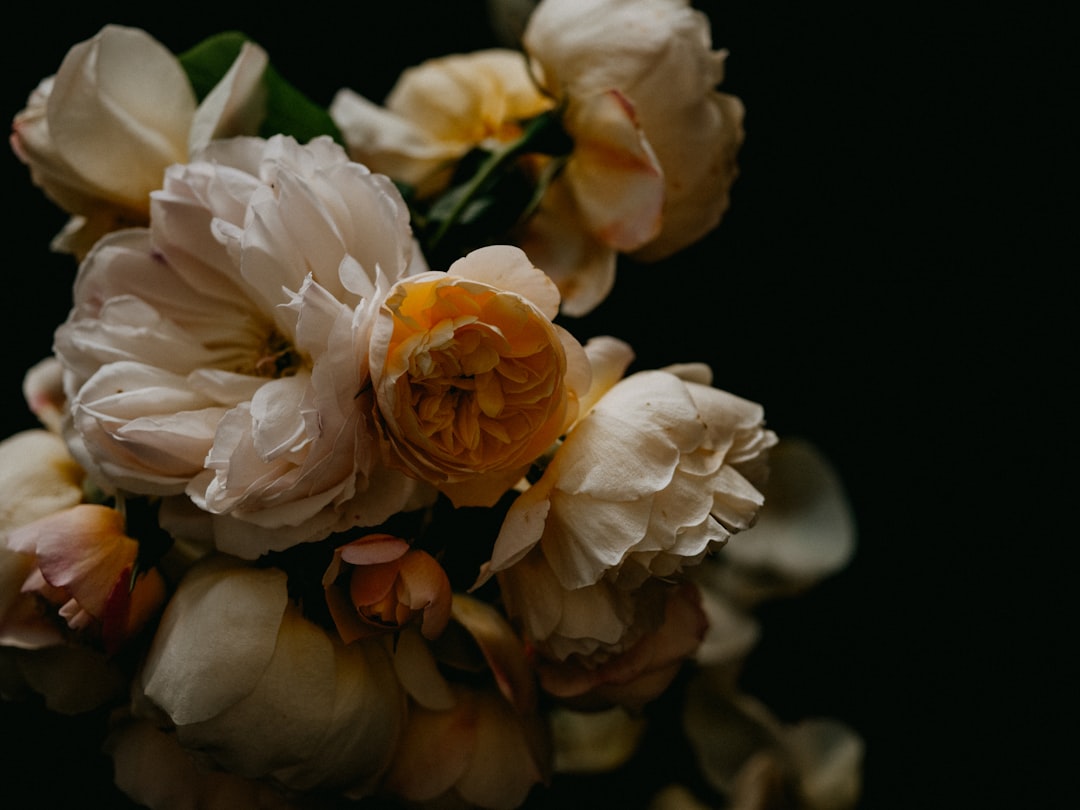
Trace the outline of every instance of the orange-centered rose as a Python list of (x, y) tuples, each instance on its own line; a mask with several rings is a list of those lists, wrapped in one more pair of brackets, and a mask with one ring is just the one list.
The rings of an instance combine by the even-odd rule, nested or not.
[(490, 505), (550, 447), (576, 415), (578, 393), (588, 386), (588, 365), (580, 344), (553, 322), (560, 298), (554, 284), (515, 247), (495, 246), (479, 249), (452, 265), (447, 273), (429, 272), (401, 280), (387, 297), (372, 335), (371, 368), (383, 429), (396, 463), (415, 477), (439, 487), (458, 504)]

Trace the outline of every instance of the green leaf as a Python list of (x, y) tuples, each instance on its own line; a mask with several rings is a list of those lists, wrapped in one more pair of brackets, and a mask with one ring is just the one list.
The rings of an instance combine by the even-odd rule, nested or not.
[(249, 38), (240, 32), (230, 31), (210, 36), (187, 51), (179, 55), (178, 59), (186, 72), (199, 102), (205, 98), (227, 72), (237, 57), (243, 45)]
[[(271, 64), (263, 75), (267, 90), (267, 107), (266, 116), (258, 134), (264, 137), (280, 134), (290, 135), (303, 144), (320, 135), (328, 135), (344, 147), (344, 139), (326, 109), (316, 104), (282, 77)], [(189, 78), (197, 98), (201, 102), (226, 74), (239, 54), (243, 44), (250, 39), (241, 32), (229, 31), (210, 36), (178, 57)]]

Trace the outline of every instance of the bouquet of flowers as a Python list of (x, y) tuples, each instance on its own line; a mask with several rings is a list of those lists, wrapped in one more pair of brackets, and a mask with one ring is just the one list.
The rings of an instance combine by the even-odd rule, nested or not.
[(855, 532), (841, 483), (816, 448), (767, 429), (762, 406), (715, 386), (711, 369), (698, 362), (641, 370), (626, 336), (575, 337), (572, 322), (604, 305), (621, 262), (662, 263), (716, 228), (727, 208), (743, 133), (741, 100), (720, 90), (726, 53), (712, 49), (708, 17), (682, 0), (547, 0), (492, 4), (503, 46), (433, 59), (405, 70), (382, 104), (346, 87), (323, 109), (276, 71), (263, 47), (237, 32), (221, 33), (176, 56), (143, 30), (111, 24), (73, 48), (14, 118), (11, 145), (35, 184), (71, 217), (52, 245), (78, 262), (69, 317), (56, 329), (53, 354), (25, 372), (24, 397), (42, 426), (0, 441), (0, 686), (6, 699), (37, 695), (56, 713), (109, 712), (103, 741), (121, 791), (150, 808), (386, 806), (512, 808), (542, 802), (562, 777), (612, 773), (632, 762), (656, 726), (650, 707), (665, 699), (699, 777), (637, 798), (653, 808), (852, 808), (859, 797), (861, 738), (833, 719), (785, 725), (739, 687), (740, 666), (759, 636), (753, 609), (766, 599), (794, 595), (847, 564)]

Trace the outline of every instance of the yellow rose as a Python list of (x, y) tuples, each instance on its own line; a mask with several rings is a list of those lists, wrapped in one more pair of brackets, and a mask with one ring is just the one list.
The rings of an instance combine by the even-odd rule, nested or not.
[(517, 247), (491, 246), (475, 251), (452, 265), (447, 273), (429, 272), (401, 280), (385, 300), (371, 337), (371, 372), (381, 424), (394, 463), (415, 477), (441, 489), (458, 505), (491, 505), (556, 441), (576, 416), (578, 395), (588, 388), (589, 364), (579, 343), (553, 321), (560, 300), (556, 287)]

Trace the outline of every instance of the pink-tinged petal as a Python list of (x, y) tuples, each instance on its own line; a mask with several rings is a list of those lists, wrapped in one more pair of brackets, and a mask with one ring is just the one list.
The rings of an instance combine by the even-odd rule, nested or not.
[(89, 504), (81, 504), (17, 529), (8, 536), (9, 548), (36, 555), (38, 568), (50, 586), (67, 590), (83, 609), (99, 620), (104, 616), (107, 600), (125, 571), (129, 572), (138, 551), (137, 543), (124, 535), (124, 519), (117, 511), (107, 507)]
[(390, 535), (382, 534), (375, 534), (366, 536), (338, 548), (336, 553), (340, 555), (341, 560), (354, 565), (369, 565), (388, 562), (401, 558), (409, 549), (408, 541)]
[(24, 376), (22, 389), (24, 397), (31, 411), (50, 432), (60, 435), (66, 406), (66, 399), (63, 389), (63, 368), (56, 356), (50, 356), (31, 367)]
[(106, 603), (104, 615), (101, 620), (103, 642), (107, 652), (115, 652), (144, 628), (166, 601), (166, 586), (163, 578), (158, 570), (152, 569), (139, 575), (132, 586), (130, 569), (124, 569)]
[(478, 644), (502, 694), (519, 713), (526, 714), (535, 710), (537, 697), (535, 679), (522, 641), (515, 633), (503, 615), (490, 605), (468, 596), (455, 593), (453, 601), (453, 618), (465, 627)]
[(546, 273), (557, 286), (561, 297), (561, 312), (572, 317), (580, 317), (590, 312), (607, 297), (615, 283), (616, 265), (616, 251), (593, 235), (583, 221), (569, 186), (564, 179), (557, 178), (548, 188), (538, 209), (527, 221), (516, 236), (516, 241), (534, 263)]
[(665, 196), (664, 173), (636, 120), (632, 103), (616, 89), (571, 103), (567, 115), (567, 127), (575, 139), (574, 152), (565, 169), (565, 175), (589, 231), (616, 251), (627, 252), (636, 249), (647, 243), (659, 233), (662, 222), (661, 214)]

